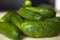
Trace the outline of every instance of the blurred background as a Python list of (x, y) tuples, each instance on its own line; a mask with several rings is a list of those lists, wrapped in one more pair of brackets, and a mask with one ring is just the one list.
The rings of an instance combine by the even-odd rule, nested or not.
[[(25, 1), (23, 0), (0, 0), (0, 10), (17, 10), (21, 7), (23, 2)], [(60, 13), (59, 9), (60, 11), (60, 0), (29, 0), (32, 2), (32, 6), (38, 6), (42, 4), (47, 4), (53, 7), (54, 8)]]
[[(20, 8), (22, 3), (23, 3), (24, 0), (0, 0), (0, 9), (6, 10), (15, 9), (13, 10), (18, 9)], [(32, 6), (38, 6), (42, 4), (47, 4), (53, 6), (51, 7), (55, 7), (55, 0), (29, 0), (32, 2)]]
[(53, 8), (55, 5), (55, 0), (31, 0), (31, 1), (33, 5), (34, 6), (38, 6), (42, 4), (47, 4), (52, 6)]

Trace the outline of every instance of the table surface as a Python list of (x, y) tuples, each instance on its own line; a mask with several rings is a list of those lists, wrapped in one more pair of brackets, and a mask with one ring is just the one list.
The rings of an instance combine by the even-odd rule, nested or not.
[[(60, 40), (60, 35), (59, 35), (55, 37), (43, 38), (34, 38), (26, 37), (22, 39), (24, 40)], [(10, 39), (5, 36), (1, 34), (0, 35), (0, 40), (12, 40)], [(1, 18), (8, 12), (0, 12), (0, 18)], [(56, 16), (60, 16), (60, 13), (57, 13)]]

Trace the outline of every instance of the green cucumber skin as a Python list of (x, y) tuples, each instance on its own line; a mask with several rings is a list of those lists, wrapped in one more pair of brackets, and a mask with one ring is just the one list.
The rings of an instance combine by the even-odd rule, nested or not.
[(23, 21), (23, 20), (19, 14), (15, 11), (10, 11), (0, 19), (0, 22), (10, 22), (11, 24), (11, 22), (17, 26), (21, 26), (20, 25)]
[(0, 20), (0, 22), (9, 22), (11, 20), (9, 20), (11, 15), (13, 14), (9, 12), (7, 12)]
[[(18, 13), (16, 11), (9, 11), (4, 17), (2, 17), (2, 19), (0, 19), (0, 21), (1, 23), (0, 23), (0, 26), (3, 25), (4, 28), (6, 26), (6, 28), (5, 28), (6, 30), (4, 31), (4, 30), (2, 30), (3, 28), (1, 27), (1, 29), (3, 32), (0, 31), (2, 34), (7, 35), (7, 37), (8, 37), (14, 40), (20, 40), (16, 38), (20, 38), (18, 37), (19, 35), (18, 35), (19, 32), (21, 34), (21, 32), (20, 29), (18, 27), (20, 27), (21, 23), (24, 21), (22, 19), (20, 15), (18, 15)], [(13, 34), (13, 31), (15, 31), (17, 33), (17, 37), (16, 34)], [(12, 23), (10, 26), (10, 23)], [(5, 25), (4, 23), (6, 23)], [(9, 32), (11, 30), (11, 32)], [(10, 33), (9, 35), (8, 33)], [(14, 24), (12, 25), (12, 24)], [(17, 27), (17, 28), (16, 28)], [(7, 28), (7, 29), (6, 29)], [(9, 28), (9, 29), (8, 28)], [(8, 30), (7, 30), (8, 29)], [(8, 32), (8, 33), (7, 33)], [(8, 35), (7, 34), (8, 34)]]
[(32, 5), (32, 4), (30, 0), (25, 0), (25, 2), (24, 2), (22, 7), (31, 7)]
[(56, 22), (60, 23), (60, 17), (55, 17), (53, 18), (47, 18), (46, 20), (56, 21)]
[(4, 35), (13, 40), (18, 40), (19, 34), (19, 30), (15, 25), (8, 23), (4, 22), (0, 22), (0, 33)]
[(38, 8), (34, 7), (25, 7), (25, 9), (35, 12), (38, 12), (46, 18), (51, 18), (56, 16), (56, 14), (55, 10), (49, 7), (36, 7)]
[(10, 20), (13, 24), (19, 27), (20, 27), (20, 26), (23, 22), (23, 20), (21, 16), (16, 12), (15, 12), (13, 13), (12, 14)]
[[(51, 37), (59, 34), (60, 28), (59, 30), (60, 26), (60, 23), (54, 21), (48, 20), (44, 20), (46, 21), (28, 21), (23, 23), (20, 28), (27, 36), (39, 38), (40, 37)], [(45, 31), (44, 32), (44, 30), (45, 30)]]
[(29, 20), (42, 20), (43, 19), (42, 15), (41, 15), (37, 12), (30, 11), (23, 8), (22, 7), (19, 11), (19, 15), (20, 15), (25, 18)]

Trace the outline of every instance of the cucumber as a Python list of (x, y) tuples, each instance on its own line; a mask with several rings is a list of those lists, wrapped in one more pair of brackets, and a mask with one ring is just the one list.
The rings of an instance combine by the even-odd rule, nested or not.
[[(15, 11), (13, 11), (12, 16), (11, 14), (10, 20), (13, 24), (19, 27), (20, 27), (20, 26), (23, 22), (23, 20), (19, 14)], [(11, 13), (11, 12), (10, 11), (10, 13)]]
[(23, 23), (22, 24), (20, 28), (24, 33), (26, 35), (30, 37), (38, 38), (43, 37), (50, 37), (58, 35), (60, 31), (60, 23), (50, 20), (44, 20), (42, 21), (26, 21)]
[(24, 2), (22, 7), (28, 7), (32, 6), (31, 0), (25, 0), (25, 2)]
[(7, 12), (0, 20), (0, 22), (9, 22), (10, 17), (12, 14), (13, 13)]
[[(10, 22), (14, 24), (16, 26), (17, 26), (20, 31), (21, 36), (20, 34), (20, 40), (23, 38), (24, 34), (19, 28), (23, 22), (23, 18), (17, 13), (19, 12), (14, 11), (13, 12), (10, 18)], [(10, 14), (12, 12), (11, 10)]]
[(60, 17), (55, 17), (53, 18), (49, 18), (45, 20), (48, 20), (55, 21), (60, 23)]
[(50, 7), (45, 7), (47, 6), (43, 7), (25, 7), (26, 10), (30, 10), (31, 11), (41, 13), (39, 14), (43, 15), (44, 18), (51, 18), (56, 16), (56, 13), (54, 9)]
[(43, 19), (42, 15), (37, 12), (34, 12), (30, 10), (26, 10), (25, 8), (21, 8), (18, 12), (20, 13), (18, 14), (25, 18), (29, 20), (42, 20)]
[(10, 23), (2, 22), (0, 22), (0, 33), (13, 40), (18, 40), (20, 33), (18, 28), (14, 25)]

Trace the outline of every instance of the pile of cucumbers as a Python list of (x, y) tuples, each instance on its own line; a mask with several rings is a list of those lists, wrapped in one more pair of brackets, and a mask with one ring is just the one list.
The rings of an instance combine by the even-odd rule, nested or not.
[(56, 13), (54, 9), (48, 5), (42, 5), (38, 7), (32, 7), (29, 1), (29, 5), (27, 4), (23, 6), (17, 11), (8, 11), (6, 15), (3, 16), (0, 20), (0, 33), (8, 37), (9, 38), (11, 38), (13, 40), (21, 40), (20, 37), (22, 37), (23, 34), (29, 37), (39, 38), (42, 37), (50, 37), (58, 35), (60, 31), (60, 17), (56, 17)]

